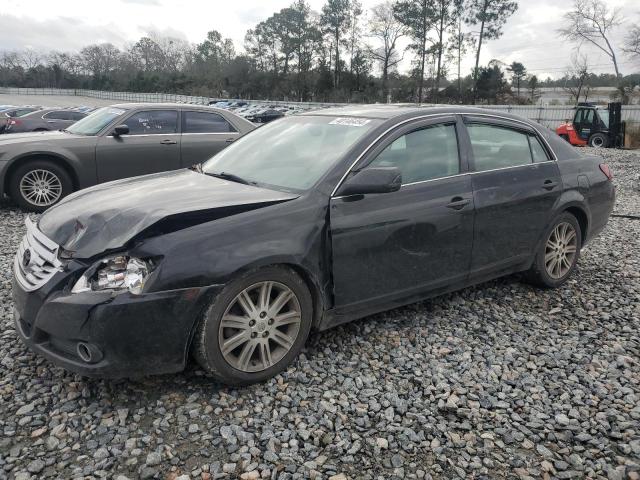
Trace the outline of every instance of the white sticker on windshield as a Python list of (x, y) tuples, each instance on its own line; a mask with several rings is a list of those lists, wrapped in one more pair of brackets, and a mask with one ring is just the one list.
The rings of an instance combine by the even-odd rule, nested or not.
[(342, 118), (337, 118), (328, 123), (331, 125), (340, 125), (349, 126), (360, 127), (365, 125), (371, 121), (370, 119), (356, 118), (340, 117)]

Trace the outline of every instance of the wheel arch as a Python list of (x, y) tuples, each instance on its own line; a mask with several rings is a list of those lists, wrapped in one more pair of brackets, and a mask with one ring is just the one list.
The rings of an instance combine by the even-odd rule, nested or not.
[(316, 276), (309, 268), (294, 260), (289, 258), (276, 258), (269, 260), (264, 260), (258, 263), (249, 265), (235, 272), (232, 277), (246, 273), (247, 271), (260, 269), (270, 267), (284, 267), (293, 270), (304, 282), (309, 290), (312, 298), (313, 312), (313, 318), (312, 327), (317, 327), (328, 304), (326, 296), (323, 292), (321, 285)]
[(3, 182), (3, 192), (9, 192), (9, 184), (16, 169), (27, 162), (37, 160), (47, 160), (52, 161), (63, 167), (72, 180), (74, 190), (79, 189), (79, 181), (77, 173), (68, 159), (61, 155), (49, 152), (31, 152), (19, 156), (13, 159), (9, 165), (6, 171)]
[(589, 220), (586, 211), (580, 206), (576, 205), (572, 205), (564, 209), (563, 211), (572, 214), (577, 220), (581, 230), (581, 245), (584, 245), (587, 239), (587, 235), (589, 226)]

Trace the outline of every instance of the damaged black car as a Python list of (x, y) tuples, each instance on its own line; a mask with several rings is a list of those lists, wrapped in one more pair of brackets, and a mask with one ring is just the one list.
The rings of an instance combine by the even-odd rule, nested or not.
[(15, 257), (13, 291), (17, 332), (31, 349), (67, 369), (85, 375), (125, 377), (181, 371), (192, 356), (211, 375), (228, 384), (249, 384), (267, 379), (286, 368), (301, 351), (312, 329), (320, 331), (358, 318), (508, 274), (523, 272), (526, 279), (545, 288), (561, 286), (573, 273), (582, 247), (605, 227), (615, 199), (610, 170), (599, 157), (582, 156), (545, 127), (508, 114), (468, 108), (360, 107), (320, 111), (284, 118), (249, 133), (199, 167), (105, 183), (71, 194), (35, 221), (27, 219), (27, 232)]

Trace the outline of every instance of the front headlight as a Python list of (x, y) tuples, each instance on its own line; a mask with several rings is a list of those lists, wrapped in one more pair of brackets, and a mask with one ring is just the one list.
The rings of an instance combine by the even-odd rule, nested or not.
[(87, 270), (77, 282), (72, 289), (72, 293), (78, 293), (92, 291), (117, 290), (128, 290), (132, 293), (136, 294), (140, 294), (144, 287), (146, 281), (154, 266), (151, 262), (132, 257), (122, 255), (104, 259), (94, 266)]

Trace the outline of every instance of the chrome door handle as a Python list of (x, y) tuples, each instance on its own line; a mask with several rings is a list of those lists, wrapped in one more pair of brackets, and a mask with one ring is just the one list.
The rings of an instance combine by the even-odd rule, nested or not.
[(177, 141), (168, 139), (167, 139), (160, 141), (160, 144), (165, 145), (170, 145), (177, 144)]

